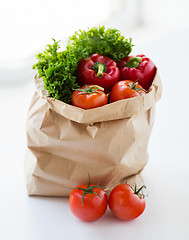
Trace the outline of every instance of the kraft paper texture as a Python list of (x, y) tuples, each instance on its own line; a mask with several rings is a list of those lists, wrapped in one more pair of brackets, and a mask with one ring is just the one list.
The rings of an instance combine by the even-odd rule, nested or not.
[(27, 151), (25, 159), (25, 174), (27, 190), (29, 195), (52, 196), (68, 196), (75, 186), (88, 183), (88, 173), (91, 177), (91, 184), (96, 184), (100, 181), (100, 185), (106, 187), (110, 190), (119, 183), (126, 182), (140, 186), (142, 183), (141, 172), (148, 160), (148, 156), (147, 147), (154, 120), (155, 103), (160, 99), (162, 90), (160, 78), (157, 71), (152, 85), (148, 93), (138, 97), (123, 100), (97, 108), (88, 110), (84, 110), (70, 105), (55, 99), (48, 97), (48, 93), (44, 88), (43, 80), (35, 76), (36, 91), (34, 95), (28, 112), (27, 125)]

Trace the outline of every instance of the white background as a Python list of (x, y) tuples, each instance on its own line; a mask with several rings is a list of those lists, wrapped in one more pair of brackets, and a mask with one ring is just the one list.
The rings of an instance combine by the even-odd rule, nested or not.
[[(26, 48), (27, 55), (23, 53), (21, 44), (20, 47), (21, 55), (16, 55), (19, 53), (18, 49), (12, 50), (16, 40), (16, 30), (8, 33), (12, 38), (7, 40), (10, 48), (15, 54), (15, 62), (11, 60), (12, 65), (7, 64), (8, 56), (12, 57), (11, 52), (7, 50), (7, 56), (2, 48), (6, 38), (1, 38), (1, 50), (6, 60), (4, 65), (8, 70), (6, 75), (10, 77), (12, 72), (12, 78), (7, 79), (6, 84), (1, 77), (0, 94), (0, 215), (0, 240), (31, 240), (88, 239), (154, 239), (188, 239), (189, 231), (189, 192), (188, 188), (189, 178), (188, 138), (189, 132), (188, 94), (189, 94), (188, 60), (189, 24), (186, 12), (188, 1), (181, 1), (172, 1), (173, 11), (166, 11), (171, 1), (164, 1), (164, 8), (157, 9), (158, 3), (146, 4), (145, 12), (151, 6), (151, 14), (141, 16), (145, 23), (146, 19), (149, 24), (137, 25), (133, 27), (124, 28), (121, 20), (124, 15), (111, 15), (111, 9), (106, 11), (107, 20), (99, 13), (100, 21), (108, 26), (113, 24), (125, 34), (132, 37), (135, 44), (134, 52), (146, 53), (155, 63), (159, 70), (163, 85), (163, 95), (156, 108), (156, 118), (149, 145), (149, 161), (144, 170), (143, 177), (149, 193), (146, 210), (138, 219), (128, 222), (119, 221), (113, 217), (109, 211), (98, 221), (91, 223), (84, 223), (75, 218), (70, 212), (67, 198), (54, 198), (28, 197), (26, 191), (23, 172), (23, 166), (26, 147), (25, 125), (26, 115), (34, 89), (32, 79), (27, 73), (27, 67), (31, 69), (30, 62), (26, 60), (29, 55), (38, 48), (37, 39), (32, 48)], [(23, 16), (33, 15), (33, 8), (40, 10), (46, 5), (57, 3), (48, 1), (43, 5), (41, 0), (24, 5), (28, 7), (28, 13), (24, 12)], [(9, 0), (9, 4), (2, 1), (11, 12), (12, 3), (17, 10), (19, 6)], [(48, 34), (39, 43), (39, 48), (46, 44)], [(25, 75), (25, 82), (19, 81), (16, 76)], [(16, 65), (18, 59), (26, 64), (20, 65), (20, 71)], [(58, 38), (65, 38), (59, 31)], [(135, 15), (135, 9), (132, 15), (125, 15), (131, 18)], [(18, 27), (25, 23), (24, 21), (18, 23)], [(25, 35), (25, 44), (29, 41)], [(161, 13), (162, 18), (158, 15), (157, 10)], [(0, 74), (6, 72), (2, 68)], [(95, 24), (95, 18), (90, 24)], [(177, 19), (173, 19), (174, 12)], [(10, 21), (7, 26), (12, 26)], [(81, 28), (87, 26), (81, 24)], [(5, 37), (5, 25), (3, 29)], [(69, 12), (72, 7), (68, 6)], [(15, 75), (15, 71), (20, 74)], [(172, 26), (171, 19), (174, 21)], [(165, 22), (166, 16), (169, 16)]]

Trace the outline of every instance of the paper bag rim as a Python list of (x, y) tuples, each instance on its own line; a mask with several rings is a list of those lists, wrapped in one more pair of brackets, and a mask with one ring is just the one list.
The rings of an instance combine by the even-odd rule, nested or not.
[(112, 103), (96, 108), (85, 110), (68, 104), (61, 101), (48, 96), (48, 92), (44, 88), (43, 78), (38, 78), (38, 76), (36, 73), (34, 80), (35, 80), (36, 90), (39, 95), (46, 101), (50, 109), (66, 118), (79, 123), (84, 123), (88, 124), (90, 123), (106, 121), (128, 118), (141, 112), (142, 111), (146, 111), (152, 107), (161, 97), (162, 91), (162, 87), (160, 77), (157, 69), (155, 75), (152, 85), (149, 90), (147, 94), (132, 98), (122, 100)]

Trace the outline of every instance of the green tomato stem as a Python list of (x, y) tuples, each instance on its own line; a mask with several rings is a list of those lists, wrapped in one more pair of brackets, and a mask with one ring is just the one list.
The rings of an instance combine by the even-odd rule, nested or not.
[(73, 89), (73, 90), (81, 92), (80, 94), (86, 94), (99, 93), (99, 91), (104, 91), (104, 88), (101, 87), (97, 85), (94, 85), (90, 87), (87, 85), (83, 85), (86, 87), (84, 88)]
[(93, 191), (95, 188), (100, 188), (106, 191), (107, 189), (107, 188), (99, 186), (98, 184), (94, 186), (91, 186), (90, 183), (90, 175), (88, 174), (89, 175), (89, 179), (87, 188), (86, 189), (82, 188), (74, 188), (77, 189), (84, 191), (84, 193), (82, 195), (82, 204), (84, 207), (84, 196), (87, 194), (94, 194), (101, 198), (101, 196), (97, 193)]
[(147, 93), (148, 92), (144, 89), (139, 87), (139, 88), (136, 87), (138, 84), (137, 80), (138, 80), (137, 78), (136, 82), (135, 80), (132, 84), (128, 83), (127, 84), (130, 88), (138, 92), (140, 96), (142, 94), (138, 91), (141, 90), (142, 90)]
[(140, 191), (144, 189), (142, 188), (147, 188), (145, 187), (147, 186), (143, 185), (137, 190), (137, 188), (136, 183), (134, 189), (132, 188), (134, 192), (134, 194), (135, 194), (140, 198), (144, 198), (148, 195), (144, 195), (144, 193)]

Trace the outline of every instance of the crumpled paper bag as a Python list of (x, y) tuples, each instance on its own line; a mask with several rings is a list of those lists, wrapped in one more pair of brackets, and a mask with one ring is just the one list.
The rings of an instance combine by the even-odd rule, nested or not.
[(27, 125), (27, 151), (25, 159), (25, 173), (27, 190), (29, 195), (54, 196), (68, 196), (73, 188), (78, 185), (88, 183), (88, 174), (90, 174), (92, 184), (96, 184), (100, 181), (100, 185), (106, 187), (110, 190), (117, 184), (124, 182), (141, 185), (142, 181), (140, 173), (148, 161), (147, 147), (154, 120), (154, 110), (156, 101), (160, 99), (162, 90), (160, 78), (157, 71), (154, 80), (149, 92), (145, 95), (112, 103), (98, 108), (88, 110), (84, 110), (52, 98), (48, 97), (48, 93), (44, 88), (43, 80), (35, 76), (36, 91), (34, 95), (28, 112)]

